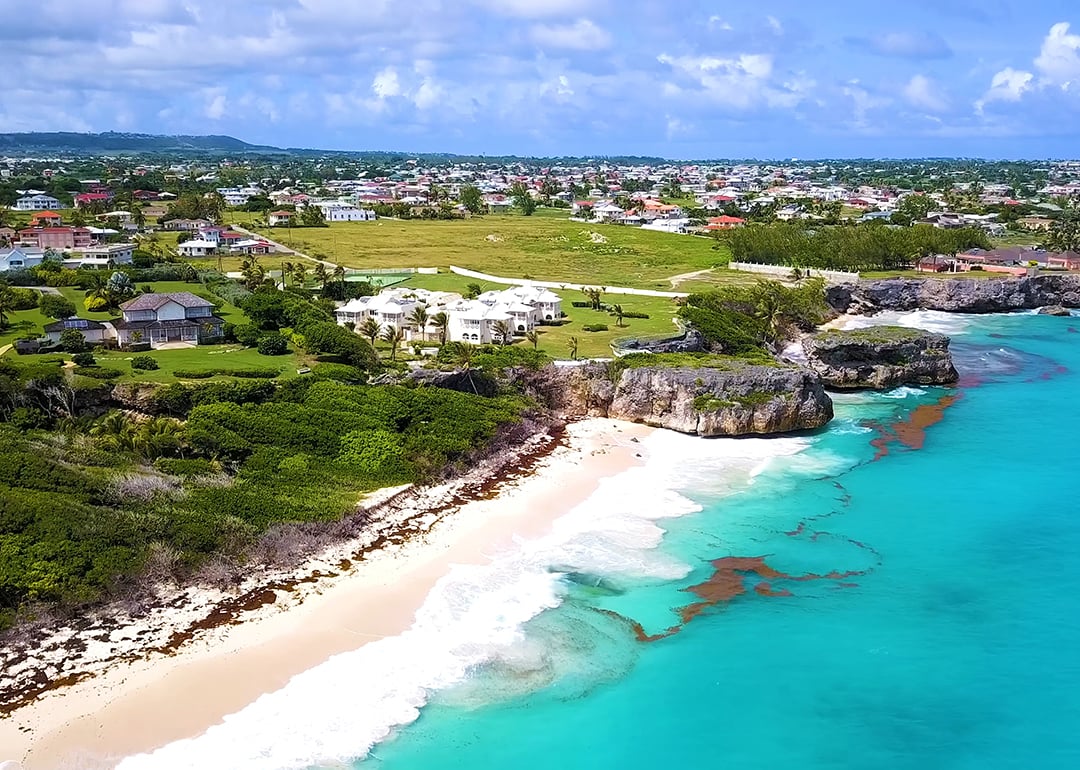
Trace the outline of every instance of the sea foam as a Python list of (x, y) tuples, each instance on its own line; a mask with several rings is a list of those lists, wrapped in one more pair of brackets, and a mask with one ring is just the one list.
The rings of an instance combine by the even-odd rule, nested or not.
[[(228, 767), (234, 770), (282, 770), (345, 762), (366, 756), (372, 747), (415, 719), (433, 694), (465, 683), (480, 672), (514, 671), (520, 687), (542, 687), (583, 661), (553, 648), (569, 642), (538, 627), (533, 639), (526, 636), (526, 624), (545, 611), (560, 606), (568, 592), (567, 574), (595, 575), (597, 580), (676, 580), (688, 574), (690, 568), (657, 549), (665, 533), (658, 521), (694, 513), (701, 507), (678, 491), (699, 488), (713, 495), (744, 488), (776, 458), (797, 455), (811, 443), (807, 439), (697, 439), (660, 430), (642, 442), (649, 458), (645, 464), (603, 481), (591, 497), (556, 520), (549, 535), (522, 541), (484, 565), (455, 565), (431, 590), (407, 631), (336, 656), (290, 680), (282, 689), (268, 694), (194, 738), (176, 742), (151, 753), (127, 758), (118, 765), (119, 770), (167, 770), (196, 767)], [(481, 688), (459, 688), (463, 700), (484, 698)]]

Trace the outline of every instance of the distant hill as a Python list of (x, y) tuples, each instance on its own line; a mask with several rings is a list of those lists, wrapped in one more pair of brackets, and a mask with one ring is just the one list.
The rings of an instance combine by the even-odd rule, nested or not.
[(0, 133), (0, 153), (24, 152), (46, 150), (97, 153), (138, 152), (143, 153), (198, 152), (263, 153), (284, 151), (278, 148), (251, 144), (230, 136), (218, 135), (195, 136), (189, 135), (177, 135), (173, 136), (115, 132), (95, 133), (51, 132), (31, 132), (27, 133)]

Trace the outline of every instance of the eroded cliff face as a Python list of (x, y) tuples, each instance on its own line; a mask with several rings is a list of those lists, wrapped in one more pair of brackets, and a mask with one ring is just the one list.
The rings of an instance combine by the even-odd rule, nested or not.
[(906, 385), (937, 385), (954, 383), (959, 378), (949, 351), (949, 338), (943, 335), (898, 327), (878, 326), (848, 331), (828, 330), (804, 338), (803, 345), (809, 367), (819, 374), (827, 387), (839, 389), (885, 389)]
[(986, 313), (1033, 309), (1054, 305), (1080, 308), (1080, 276), (1069, 274), (1046, 274), (1029, 277), (1004, 279), (967, 279), (961, 278), (939, 279), (888, 279), (830, 286), (826, 291), (826, 300), (836, 311), (843, 313), (871, 313), (888, 310), (907, 311), (921, 309), (963, 313)]
[(642, 367), (619, 370), (600, 364), (590, 364), (558, 373), (565, 395), (561, 407), (567, 414), (610, 417), (701, 436), (739, 436), (784, 433), (821, 427), (833, 418), (833, 405), (818, 375), (809, 370), (787, 366), (737, 365), (724, 369), (701, 367)]

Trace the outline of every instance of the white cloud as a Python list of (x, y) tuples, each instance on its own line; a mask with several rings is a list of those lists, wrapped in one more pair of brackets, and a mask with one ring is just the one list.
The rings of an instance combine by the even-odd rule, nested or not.
[(372, 90), (379, 99), (386, 99), (400, 95), (401, 91), (401, 87), (397, 71), (392, 67), (386, 67), (375, 75), (371, 85)]
[[(580, 13), (583, 3), (579, 0), (475, 0), (478, 4), (490, 10), (503, 15), (525, 18), (536, 18), (556, 16), (565, 16)], [(595, 6), (595, 2), (589, 5)]]
[(868, 118), (870, 111), (888, 106), (893, 102), (888, 97), (880, 97), (870, 93), (858, 80), (852, 80), (842, 88), (842, 94), (852, 100), (853, 114), (853, 124), (855, 128), (862, 129), (869, 128), (870, 124)]
[(440, 102), (442, 95), (442, 88), (429, 78), (425, 78), (420, 85), (413, 96), (412, 100), (416, 107), (421, 110), (426, 110), (435, 106)]
[(733, 26), (728, 22), (718, 15), (714, 15), (709, 18), (708, 23), (709, 29), (717, 29), (725, 31), (729, 31), (733, 30)]
[(924, 75), (917, 74), (906, 84), (902, 91), (904, 97), (909, 104), (922, 110), (934, 113), (946, 111), (949, 107), (948, 100), (933, 81)]
[(1067, 90), (1074, 80), (1080, 77), (1080, 35), (1069, 33), (1070, 25), (1066, 21), (1054, 25), (1050, 30), (1042, 45), (1039, 56), (1034, 60), (1034, 65), (1041, 74), (1044, 84), (1062, 87)]
[(975, 103), (976, 111), (982, 113), (985, 105), (997, 101), (1017, 102), (1027, 92), (1033, 88), (1034, 75), (1029, 72), (1007, 68), (995, 74), (991, 82), (990, 89)]
[(768, 24), (773, 33), (777, 35), (782, 35), (784, 31), (783, 25), (775, 16), (769, 15), (766, 18)]
[(223, 89), (207, 89), (205, 93), (206, 99), (203, 111), (204, 116), (212, 120), (219, 120), (224, 117), (228, 109), (227, 96)]
[(530, 31), (530, 37), (537, 45), (577, 50), (595, 50), (610, 47), (612, 40), (610, 34), (588, 19), (579, 19), (572, 24), (566, 25), (536, 25)]
[[(705, 56), (674, 56), (663, 54), (658, 57), (658, 61), (669, 66), (678, 74), (696, 83), (713, 101), (735, 109), (744, 110), (759, 106), (791, 108), (799, 104), (814, 85), (813, 81), (800, 74), (782, 84), (773, 83), (773, 57), (767, 54), (741, 54), (732, 58)], [(678, 96), (687, 93), (676, 84), (666, 83), (662, 88), (666, 96)]]

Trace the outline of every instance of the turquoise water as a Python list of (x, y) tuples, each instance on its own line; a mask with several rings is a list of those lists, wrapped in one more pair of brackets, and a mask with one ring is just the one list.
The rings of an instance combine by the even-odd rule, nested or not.
[(1080, 363), (1080, 320), (1027, 315), (968, 318), (918, 312), (888, 320), (950, 332), (963, 381), (957, 389), (912, 389), (837, 397), (837, 419), (824, 431), (807, 437), (705, 441), (660, 431), (645, 442), (647, 464), (603, 484), (591, 500), (558, 520), (552, 533), (478, 566), (456, 568), (431, 592), (411, 631), (333, 658), (194, 739), (121, 763), (120, 768), (384, 768), (388, 770), (709, 767), (828, 770), (935, 768), (986, 770), (1080, 768), (1080, 526), (1074, 433), (1080, 422), (1075, 394)]
[[(663, 550), (694, 568), (686, 579), (592, 588), (574, 585), (565, 604), (532, 620), (525, 635), (547, 639), (553, 654), (589, 659), (562, 661), (563, 677), (536, 692), (500, 697), (505, 671), (480, 673), (488, 704), (473, 685), (442, 692), (398, 738), (373, 750), (381, 768), (648, 768), (652, 767), (827, 768), (1080, 768), (1080, 513), (1075, 432), (1080, 423), (1075, 397), (1080, 360), (1074, 321), (1019, 316), (969, 319), (954, 343), (966, 380), (959, 399), (927, 433), (921, 450), (896, 445), (877, 462), (863, 421), (891, 422), (950, 393), (936, 388), (898, 398), (859, 396), (838, 398), (838, 420), (797, 457), (775, 461), (746, 489), (722, 498), (700, 481), (680, 491), (703, 506), (701, 513), (667, 521)], [(595, 611), (605, 607), (660, 631), (679, 619), (671, 610), (696, 598), (679, 590), (710, 577), (710, 561), (727, 556), (767, 556), (767, 564), (787, 574), (869, 571), (843, 580), (769, 581), (791, 597), (741, 595), (698, 616), (675, 635), (653, 643), (637, 643), (626, 625)]]

